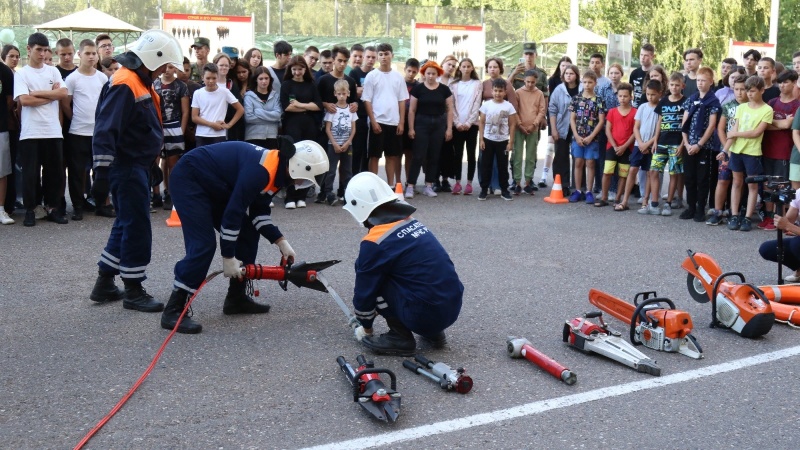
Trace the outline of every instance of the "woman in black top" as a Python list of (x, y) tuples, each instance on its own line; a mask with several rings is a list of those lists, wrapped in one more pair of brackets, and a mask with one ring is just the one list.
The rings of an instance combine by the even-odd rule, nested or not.
[(439, 172), (438, 166), (442, 144), (452, 139), (452, 127), (454, 114), (452, 93), (448, 87), (437, 81), (437, 77), (442, 76), (443, 70), (435, 61), (430, 61), (423, 65), (420, 72), (423, 76), (424, 82), (411, 89), (408, 122), (408, 137), (413, 140), (413, 157), (407, 180), (406, 197), (410, 198), (409, 193), (413, 193), (413, 187), (418, 177), (421, 166), (425, 162), (425, 187), (423, 194), (430, 197), (437, 197), (432, 187), (433, 183), (437, 181)]
[[(291, 58), (286, 68), (284, 80), (281, 84), (280, 100), (284, 113), (282, 125), (284, 134), (292, 137), (296, 143), (303, 140), (317, 140), (319, 132), (314, 114), (322, 110), (322, 104), (318, 89), (314, 83), (306, 62), (304, 58), (298, 55)], [(306, 206), (305, 199), (309, 188), (297, 190), (292, 183), (287, 188), (285, 203), (286, 209), (302, 208)]]
[[(563, 73), (572, 63), (571, 58), (567, 56), (563, 56), (559, 61), (552, 75), (548, 80), (548, 91), (551, 95), (562, 82), (562, 77)], [(548, 149), (545, 160), (545, 165), (543, 169), (541, 179), (537, 186), (543, 188), (547, 187), (546, 181), (548, 174), (551, 170), (555, 151), (555, 142), (552, 136), (552, 129), (548, 125), (547, 129), (548, 137)], [(549, 107), (546, 118), (549, 124)]]

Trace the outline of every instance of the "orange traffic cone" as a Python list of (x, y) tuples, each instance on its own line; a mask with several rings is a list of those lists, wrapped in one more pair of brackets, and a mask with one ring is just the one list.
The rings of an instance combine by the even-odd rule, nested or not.
[(173, 207), (170, 216), (166, 221), (166, 225), (169, 227), (181, 227), (181, 222), (179, 218), (178, 214), (174, 206)]
[(544, 198), (544, 201), (550, 203), (555, 204), (568, 203), (568, 199), (564, 197), (561, 183), (561, 179), (560, 174), (555, 175), (555, 180), (550, 196)]
[(402, 189), (402, 184), (398, 182), (396, 185), (395, 192), (396, 196), (399, 201), (403, 201), (405, 197), (404, 196), (403, 187)]

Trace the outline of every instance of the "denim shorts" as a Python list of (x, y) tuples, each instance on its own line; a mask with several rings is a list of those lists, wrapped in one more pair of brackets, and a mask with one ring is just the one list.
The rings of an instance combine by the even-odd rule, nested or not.
[(574, 158), (581, 158), (589, 160), (595, 160), (599, 158), (599, 144), (596, 140), (592, 141), (589, 145), (585, 146), (581, 146), (577, 144), (577, 142), (573, 140), (571, 146), (571, 153)]
[(763, 175), (763, 168), (760, 156), (745, 155), (731, 152), (728, 168), (733, 172), (745, 173), (748, 176)]
[(644, 171), (649, 171), (651, 163), (652, 153), (644, 154), (639, 150), (638, 146), (634, 146), (630, 156), (630, 167), (638, 167)]

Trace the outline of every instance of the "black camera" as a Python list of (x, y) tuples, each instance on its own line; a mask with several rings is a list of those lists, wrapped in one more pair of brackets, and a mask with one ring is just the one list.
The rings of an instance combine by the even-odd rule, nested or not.
[(791, 188), (791, 182), (780, 176), (761, 175), (759, 176), (752, 176), (745, 179), (745, 183), (765, 183), (765, 188), (769, 197), (764, 200), (781, 205), (790, 203), (794, 198), (795, 194), (795, 190)]

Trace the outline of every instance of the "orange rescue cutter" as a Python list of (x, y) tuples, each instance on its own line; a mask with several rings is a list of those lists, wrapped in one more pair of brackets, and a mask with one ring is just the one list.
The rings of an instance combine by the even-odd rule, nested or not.
[[(800, 286), (755, 286), (745, 282), (744, 276), (738, 272), (723, 273), (721, 268), (715, 260), (707, 254), (688, 251), (688, 257), (682, 262), (682, 268), (687, 271), (687, 287), (693, 299), (701, 303), (712, 302), (712, 326), (720, 325), (732, 329), (744, 337), (757, 337), (768, 333), (775, 321), (800, 326), (800, 305), (800, 292)], [(732, 276), (738, 277), (742, 282), (738, 283), (725, 280)]]

